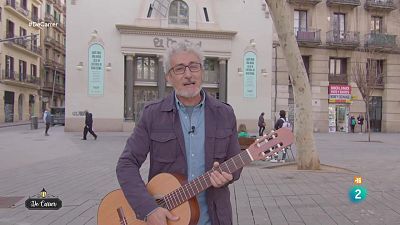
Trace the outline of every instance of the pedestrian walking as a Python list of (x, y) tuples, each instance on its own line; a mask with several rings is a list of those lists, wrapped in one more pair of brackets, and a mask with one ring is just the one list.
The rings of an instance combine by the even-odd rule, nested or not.
[(45, 124), (45, 136), (49, 136), (48, 132), (50, 127), (51, 121), (51, 115), (49, 111), (48, 112), (48, 108), (46, 108), (43, 115), (43, 121)]
[(88, 132), (93, 135), (94, 139), (97, 140), (97, 136), (92, 129), (93, 122), (92, 113), (89, 113), (86, 109), (85, 114), (85, 125), (83, 133), (83, 137), (82, 140), (87, 140), (87, 134)]
[(364, 118), (362, 114), (359, 114), (358, 118), (357, 116), (358, 123), (360, 126), (361, 134), (363, 132), (363, 128)]
[(264, 119), (264, 112), (262, 112), (259, 117), (258, 123), (259, 129), (259, 136), (263, 136), (263, 133), (265, 129), (265, 124), (266, 126)]
[(357, 123), (357, 122), (354, 116), (352, 115), (350, 119), (351, 127), (351, 132), (354, 133), (355, 127)]

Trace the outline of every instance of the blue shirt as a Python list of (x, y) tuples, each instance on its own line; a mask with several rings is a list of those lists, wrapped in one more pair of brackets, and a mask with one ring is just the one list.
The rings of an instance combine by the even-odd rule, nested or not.
[[(185, 144), (185, 148), (188, 172), (188, 181), (190, 181), (201, 175), (205, 172), (205, 112), (204, 108), (205, 98), (205, 94), (201, 90), (202, 100), (198, 105), (194, 106), (184, 106), (175, 95), (176, 102), (176, 106), (178, 110), (183, 133)], [(200, 209), (200, 216), (199, 220), (198, 225), (211, 225), (211, 224), (208, 212), (208, 208), (206, 200), (205, 191), (202, 191), (197, 197)]]

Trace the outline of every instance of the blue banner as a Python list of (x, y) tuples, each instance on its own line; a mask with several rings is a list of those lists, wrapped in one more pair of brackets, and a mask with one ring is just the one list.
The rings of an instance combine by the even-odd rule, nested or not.
[(104, 87), (104, 49), (102, 45), (98, 44), (92, 44), (89, 48), (89, 53), (88, 51), (89, 56), (88, 81), (88, 95), (91, 96), (101, 96), (103, 95)]
[(256, 98), (257, 88), (257, 83), (256, 54), (250, 51), (245, 53), (244, 58), (244, 83), (243, 81), (244, 89), (244, 97), (249, 98)]

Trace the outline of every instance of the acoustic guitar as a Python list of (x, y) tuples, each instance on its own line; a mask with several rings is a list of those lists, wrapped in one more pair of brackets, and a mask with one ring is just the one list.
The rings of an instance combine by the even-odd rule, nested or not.
[[(146, 186), (147, 191), (152, 195), (159, 206), (167, 209), (180, 218), (178, 221), (168, 221), (168, 225), (196, 225), (199, 217), (199, 207), (195, 196), (211, 186), (210, 173), (216, 170), (223, 172), (232, 173), (256, 160), (264, 160), (275, 155), (293, 142), (293, 134), (288, 128), (282, 128), (258, 139), (245, 150), (221, 164), (217, 167), (210, 170), (190, 182), (186, 182), (185, 178), (179, 175), (166, 173), (161, 173), (153, 177)], [(102, 200), (98, 209), (98, 225), (146, 225), (146, 222), (136, 219), (135, 213), (129, 205), (121, 189), (117, 189), (107, 194)]]

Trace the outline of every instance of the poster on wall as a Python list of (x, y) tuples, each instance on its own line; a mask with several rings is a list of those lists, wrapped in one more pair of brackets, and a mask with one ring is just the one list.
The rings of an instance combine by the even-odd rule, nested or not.
[(88, 83), (88, 95), (91, 96), (101, 96), (103, 95), (104, 85), (104, 49), (102, 45), (95, 43), (95, 44), (90, 45), (88, 54), (89, 54)]
[(249, 98), (256, 98), (257, 88), (257, 76), (256, 78), (257, 72), (256, 67), (257, 63), (256, 59), (256, 55), (254, 52), (250, 51), (245, 53), (244, 58), (244, 83), (243, 81), (244, 89), (244, 97)]

